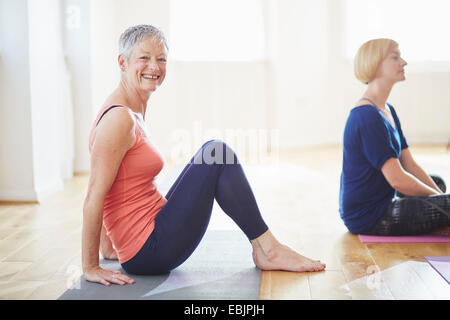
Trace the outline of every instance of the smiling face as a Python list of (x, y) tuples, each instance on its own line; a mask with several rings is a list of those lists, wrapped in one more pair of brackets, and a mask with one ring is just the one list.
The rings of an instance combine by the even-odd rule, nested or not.
[(146, 38), (135, 45), (128, 59), (121, 55), (119, 57), (119, 64), (122, 71), (122, 78), (126, 81), (127, 85), (133, 87), (138, 91), (142, 91), (146, 93), (150, 93), (156, 90), (161, 85), (165, 78), (166, 72), (167, 54), (167, 50), (164, 44), (151, 38)]
[(378, 68), (376, 78), (381, 78), (393, 83), (405, 80), (405, 71), (404, 67), (408, 64), (402, 57), (398, 48), (398, 46), (389, 52)]

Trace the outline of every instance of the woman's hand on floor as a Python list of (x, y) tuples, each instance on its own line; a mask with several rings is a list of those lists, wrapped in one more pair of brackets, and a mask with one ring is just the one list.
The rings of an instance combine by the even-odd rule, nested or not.
[(103, 269), (99, 265), (88, 269), (84, 271), (84, 276), (87, 281), (100, 283), (106, 286), (110, 286), (112, 283), (120, 285), (132, 284), (136, 282), (135, 281), (122, 273), (121, 271), (117, 270), (116, 271)]

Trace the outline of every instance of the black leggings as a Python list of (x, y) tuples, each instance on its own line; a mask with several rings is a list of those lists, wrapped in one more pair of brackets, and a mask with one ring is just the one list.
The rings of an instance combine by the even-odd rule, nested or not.
[[(425, 197), (407, 197), (400, 194), (388, 207), (383, 215), (367, 234), (371, 235), (390, 236), (401, 236), (426, 234), (438, 229), (450, 226), (450, 194), (436, 195)], [(446, 193), (446, 185), (442, 178), (432, 174), (431, 177), (442, 191)]]
[(184, 169), (166, 195), (167, 202), (158, 214), (155, 220), (155, 229), (138, 253), (130, 260), (121, 265), (127, 273), (143, 275), (166, 273), (180, 265), (191, 255), (203, 237), (210, 219), (214, 200), (218, 203), (225, 213), (232, 218), (251, 241), (258, 237), (268, 230), (259, 210), (254, 196), (241, 165), (232, 149), (221, 141), (213, 140), (204, 144)]

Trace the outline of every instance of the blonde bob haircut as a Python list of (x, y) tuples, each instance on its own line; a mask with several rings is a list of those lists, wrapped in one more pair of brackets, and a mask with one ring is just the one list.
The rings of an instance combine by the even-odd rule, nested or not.
[(398, 43), (394, 40), (383, 38), (368, 41), (361, 46), (358, 51), (355, 57), (354, 62), (354, 73), (357, 79), (366, 85), (374, 79), (379, 66), (389, 53), (397, 48), (398, 48)]

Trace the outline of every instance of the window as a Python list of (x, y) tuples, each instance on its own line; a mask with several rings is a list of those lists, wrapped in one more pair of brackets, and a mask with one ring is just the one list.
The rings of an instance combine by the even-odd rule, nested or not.
[(264, 37), (263, 5), (261, 0), (170, 0), (170, 31), (171, 55), (174, 60), (195, 61), (244, 61), (264, 59), (264, 48), (265, 44)]
[(450, 1), (444, 0), (345, 0), (344, 28), (346, 37), (345, 53), (348, 58), (353, 59), (359, 47), (367, 40), (384, 37), (393, 39), (398, 42), (403, 56), (408, 62), (450, 61), (450, 42), (447, 38), (450, 27), (450, 20), (448, 16), (450, 9)]

